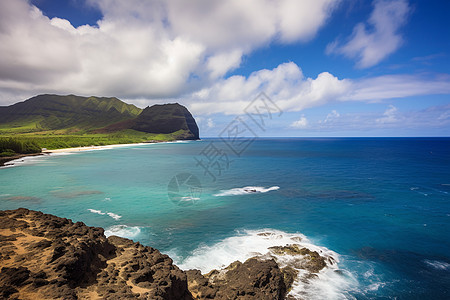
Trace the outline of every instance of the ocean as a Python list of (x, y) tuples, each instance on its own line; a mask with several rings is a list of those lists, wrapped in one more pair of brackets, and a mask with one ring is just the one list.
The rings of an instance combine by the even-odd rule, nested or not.
[(244, 260), (258, 253), (263, 254), (272, 246), (289, 244), (302, 239), (299, 243), (334, 258), (338, 263), (329, 266), (309, 282), (297, 281), (291, 293), (294, 297), (312, 299), (450, 299), (450, 138), (263, 138), (254, 140), (244, 140), (239, 152), (227, 142), (219, 139), (138, 145), (111, 149), (27, 158), (14, 166), (0, 169), (0, 209), (28, 208), (83, 222), (88, 225), (103, 227), (107, 235), (120, 235), (153, 247), (171, 256), (182, 269), (197, 268), (205, 272), (225, 266), (236, 260)]

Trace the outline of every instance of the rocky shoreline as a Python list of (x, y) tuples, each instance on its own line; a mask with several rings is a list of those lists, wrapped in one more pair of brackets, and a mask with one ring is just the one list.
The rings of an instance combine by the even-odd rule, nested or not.
[(30, 154), (16, 154), (18, 155), (4, 157), (0, 157), (0, 167), (4, 167), (7, 162), (19, 159), (26, 157), (32, 156), (36, 156), (45, 155), (45, 153), (34, 153)]
[[(106, 238), (102, 228), (87, 226), (81, 222), (77, 222), (36, 211), (21, 208), (16, 210), (0, 211), (0, 298), (7, 299), (287, 299), (292, 298), (288, 294), (301, 269), (306, 274), (299, 280), (307, 280), (325, 268), (330, 259), (322, 256), (315, 251), (300, 247), (295, 244), (270, 248), (270, 254), (256, 256), (243, 262), (236, 261), (223, 269), (203, 274), (198, 270), (183, 271), (173, 264), (172, 259), (153, 248), (136, 243), (128, 239), (112, 236)], [(282, 265), (276, 259), (284, 255), (294, 256), (296, 260), (290, 265)]]

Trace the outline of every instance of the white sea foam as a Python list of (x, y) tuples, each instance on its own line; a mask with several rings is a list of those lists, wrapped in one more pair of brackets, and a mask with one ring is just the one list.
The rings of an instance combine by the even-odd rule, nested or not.
[(194, 202), (199, 200), (201, 199), (196, 197), (184, 196), (186, 197), (182, 197), (181, 196), (180, 201), (184, 202), (188, 202), (190, 201)]
[(241, 195), (259, 193), (266, 193), (266, 192), (278, 190), (281, 187), (277, 186), (273, 186), (268, 188), (257, 186), (245, 186), (247, 187), (228, 189), (230, 190), (221, 190), (220, 193), (214, 194), (214, 196), (228, 196)]
[(105, 214), (116, 220), (118, 220), (123, 217), (119, 215), (111, 212), (103, 212), (100, 210), (90, 209), (86, 209), (89, 211), (93, 213), (95, 213), (101, 215), (105, 215)]
[(139, 235), (141, 231), (140, 227), (135, 226), (119, 225), (114, 225), (106, 229), (104, 233), (106, 237), (112, 236), (113, 235), (126, 238), (132, 239)]
[(293, 266), (295, 261), (298, 257), (287, 255), (278, 256), (270, 252), (269, 248), (275, 246), (283, 246), (295, 244), (317, 252), (322, 256), (326, 258), (327, 267), (320, 271), (315, 279), (307, 279), (301, 278), (308, 272), (298, 268), (299, 275), (292, 288), (290, 295), (295, 298), (316, 299), (326, 299), (345, 298), (350, 297), (346, 292), (353, 289), (357, 284), (356, 279), (348, 272), (338, 271), (339, 255), (333, 251), (313, 244), (302, 234), (293, 234), (270, 229), (263, 230), (247, 230), (240, 232), (236, 235), (225, 239), (211, 246), (202, 245), (193, 251), (192, 255), (183, 260), (176, 261), (178, 266), (182, 269), (186, 270), (191, 269), (200, 269), (204, 274), (214, 269), (220, 269), (225, 267), (237, 260), (243, 262), (248, 259), (255, 256), (267, 257), (269, 254), (276, 259), (281, 268), (288, 265)]
[(116, 220), (118, 220), (123, 217), (119, 215), (111, 212), (107, 212), (107, 215)]
[(64, 156), (76, 154), (76, 152), (52, 152), (47, 155), (51, 156)]
[(181, 140), (175, 140), (177, 141), (173, 141), (163, 142), (167, 144), (178, 143), (188, 143), (191, 141)]
[(441, 270), (450, 270), (450, 263), (445, 262), (441, 261), (433, 260), (424, 260), (425, 263), (430, 266), (436, 269)]
[(27, 156), (13, 160), (7, 162), (1, 167), (0, 168), (6, 168), (23, 165), (28, 164), (30, 164), (43, 161), (43, 159), (49, 157), (46, 155), (38, 155), (34, 156)]
[(101, 212), (103, 211), (92, 209), (86, 209), (89, 211), (93, 213), (95, 213), (101, 215), (105, 215), (105, 213)]

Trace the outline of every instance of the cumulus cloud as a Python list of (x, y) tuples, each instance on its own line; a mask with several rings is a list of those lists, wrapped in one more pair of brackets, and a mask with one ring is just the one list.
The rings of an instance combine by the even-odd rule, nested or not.
[(302, 115), (300, 119), (291, 123), (290, 127), (298, 129), (303, 129), (308, 127), (308, 121), (304, 115)]
[(339, 111), (338, 113), (336, 110), (332, 110), (332, 112), (328, 114), (324, 120), (323, 121), (319, 121), (319, 123), (327, 123), (335, 121), (336, 119), (340, 117)]
[(406, 21), (411, 9), (407, 0), (376, 0), (374, 3), (374, 9), (367, 23), (360, 23), (356, 25), (350, 38), (343, 44), (336, 40), (328, 45), (326, 51), (329, 54), (334, 53), (357, 59), (357, 66), (361, 68), (367, 68), (375, 65), (397, 50), (403, 44), (403, 39), (399, 31)]
[[(156, 0), (152, 1), (134, 0), (84, 0), (100, 9), (103, 15), (96, 26), (84, 25), (75, 28), (68, 20), (47, 17), (37, 8), (25, 0), (0, 0), (0, 104), (9, 104), (40, 93), (76, 94), (83, 95), (115, 96), (142, 107), (156, 103), (177, 101), (183, 103), (197, 116), (217, 113), (232, 114), (243, 114), (246, 107), (260, 92), (264, 92), (284, 111), (300, 111), (312, 107), (340, 101), (381, 101), (387, 99), (434, 94), (450, 94), (450, 77), (446, 75), (389, 75), (359, 79), (346, 79), (324, 72), (312, 77), (306, 77), (295, 62), (283, 63), (272, 69), (258, 70), (247, 76), (237, 75), (226, 77), (231, 70), (239, 67), (244, 56), (271, 43), (288, 43), (310, 40), (324, 24), (340, 0), (286, 0), (210, 1)], [(360, 24), (347, 44), (336, 43), (333, 51), (358, 58), (363, 67), (382, 59), (394, 50), (385, 51), (392, 45), (401, 45), (400, 27), (404, 24), (410, 8), (406, 0), (374, 1), (374, 10), (367, 24)], [(338, 115), (331, 114), (328, 119), (340, 119)], [(383, 57), (372, 54), (380, 49)]]
[(209, 128), (213, 128), (215, 125), (214, 120), (213, 122), (212, 118), (208, 118), (207, 121), (207, 127)]
[[(348, 93), (352, 83), (348, 80), (341, 80), (327, 72), (321, 73), (315, 79), (305, 77), (301, 69), (294, 62), (281, 64), (272, 70), (265, 69), (254, 72), (247, 77), (237, 75), (224, 79), (218, 81), (209, 88), (205, 88), (189, 96), (189, 107), (197, 114), (211, 114), (215, 113), (236, 114), (243, 114), (244, 110), (258, 93), (264, 91), (279, 106), (281, 110), (292, 111), (299, 111), (303, 109), (323, 104), (335, 100), (343, 95)], [(214, 103), (209, 100), (214, 98)]]
[(388, 105), (390, 106), (386, 109), (381, 118), (377, 118), (376, 121), (377, 123), (384, 124), (389, 123), (393, 123), (398, 121), (397, 116), (397, 108), (394, 106), (392, 105)]
[(287, 43), (311, 39), (326, 21), (339, 0), (312, 0), (304, 1), (286, 0), (212, 1), (156, 0), (152, 1), (134, 0), (123, 1), (115, 0), (86, 0), (88, 4), (95, 6), (102, 12), (103, 16), (96, 26), (86, 25), (74, 28), (68, 20), (57, 18), (49, 19), (37, 8), (25, 0), (0, 0), (0, 97), (48, 92), (68, 94), (116, 96), (129, 99), (138, 98), (157, 99), (178, 97), (198, 90), (213, 83), (240, 65), (243, 56), (258, 48), (274, 42)]
[[(251, 73), (248, 77), (237, 75), (224, 79), (219, 80), (209, 87), (185, 96), (182, 100), (187, 102), (189, 107), (197, 115), (206, 114), (220, 113), (231, 114), (244, 114), (245, 109), (257, 94), (264, 92), (284, 111), (299, 111), (333, 102), (354, 101), (376, 102), (390, 99), (433, 94), (450, 94), (450, 76), (444, 75), (435, 76), (407, 75), (402, 74), (373, 77), (361, 79), (340, 79), (327, 72), (320, 73), (316, 78), (305, 77), (299, 66), (292, 62), (282, 64), (271, 70), (265, 69)], [(330, 115), (330, 117), (337, 117), (337, 115)]]

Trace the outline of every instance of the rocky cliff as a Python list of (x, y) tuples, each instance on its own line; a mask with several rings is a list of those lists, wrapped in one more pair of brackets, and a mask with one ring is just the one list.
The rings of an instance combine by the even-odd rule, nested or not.
[[(203, 275), (197, 270), (183, 271), (173, 264), (172, 259), (153, 248), (136, 243), (130, 240), (113, 236), (106, 238), (102, 228), (89, 227), (80, 222), (73, 223), (71, 220), (21, 208), (16, 210), (0, 211), (0, 298), (5, 299), (236, 299), (284, 299), (298, 274), (297, 266), (280, 268), (275, 258), (271, 256), (251, 258), (244, 262), (236, 261), (223, 270), (215, 270)], [(289, 245), (272, 249), (274, 255), (299, 254), (298, 263), (312, 274), (321, 270), (325, 265), (325, 258), (304, 248)]]
[(183, 106), (177, 103), (171, 104), (155, 105), (145, 108), (139, 116), (135, 119), (131, 129), (144, 132), (153, 133), (161, 133), (166, 134), (176, 132), (180, 130), (184, 132), (184, 136), (179, 139), (199, 139), (199, 129), (194, 119), (189, 111)]

